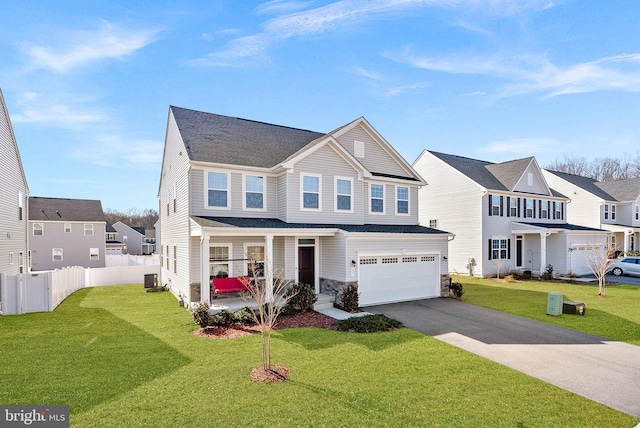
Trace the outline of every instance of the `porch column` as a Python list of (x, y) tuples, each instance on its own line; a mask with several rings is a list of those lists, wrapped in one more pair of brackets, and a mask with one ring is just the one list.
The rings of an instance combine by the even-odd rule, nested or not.
[(633, 230), (625, 230), (624, 235), (624, 245), (623, 250), (625, 255), (628, 251), (630, 251), (630, 239), (629, 237), (632, 232), (633, 234)]
[(210, 235), (203, 231), (203, 235), (201, 239), (200, 245), (201, 259), (200, 266), (201, 264), (200, 272), (201, 292), (200, 301), (210, 304), (210, 295), (209, 272), (209, 257)]
[(546, 232), (542, 232), (541, 234), (540, 232), (540, 263), (541, 267), (539, 268), (541, 269), (540, 274), (546, 270), (547, 263), (546, 262), (546, 239), (550, 234)]
[(267, 288), (267, 295), (268, 300), (271, 300), (273, 291), (273, 276), (274, 272), (273, 261), (273, 235), (265, 235), (265, 261), (264, 259), (265, 267), (264, 272), (265, 280), (265, 284)]

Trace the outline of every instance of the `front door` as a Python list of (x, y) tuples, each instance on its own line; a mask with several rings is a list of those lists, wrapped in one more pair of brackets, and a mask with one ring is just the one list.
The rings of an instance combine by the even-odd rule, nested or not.
[(315, 290), (315, 269), (314, 271), (315, 263), (315, 247), (311, 246), (306, 247), (299, 247), (298, 250), (298, 282), (302, 284), (310, 284)]
[(521, 236), (517, 236), (516, 239), (516, 267), (522, 267), (523, 265), (523, 256), (522, 258), (523, 250), (523, 237)]

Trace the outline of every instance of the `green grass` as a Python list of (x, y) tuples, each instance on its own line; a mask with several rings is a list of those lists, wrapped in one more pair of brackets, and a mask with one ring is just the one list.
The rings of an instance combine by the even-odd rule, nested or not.
[[(598, 286), (592, 285), (546, 282), (537, 280), (511, 283), (500, 282), (494, 279), (483, 279), (459, 276), (452, 279), (463, 283), (464, 293), (462, 300), (469, 303), (561, 326), (620, 341), (640, 345), (640, 287), (631, 285), (608, 285), (605, 289), (606, 297), (598, 297)], [(561, 292), (566, 300), (584, 302), (587, 308), (585, 316), (566, 314), (555, 316), (546, 315), (548, 292)]]
[(0, 317), (0, 404), (66, 404), (71, 406), (71, 425), (81, 427), (154, 427), (335, 426), (548, 427), (553, 426), (634, 427), (640, 420), (632, 417), (408, 329), (382, 333), (358, 334), (307, 328), (276, 331), (273, 347), (273, 362), (291, 368), (290, 379), (282, 384), (256, 384), (247, 377), (251, 368), (261, 364), (259, 336), (230, 340), (210, 340), (190, 334), (196, 325), (169, 293), (144, 293), (142, 285), (83, 289), (71, 296), (53, 313)]

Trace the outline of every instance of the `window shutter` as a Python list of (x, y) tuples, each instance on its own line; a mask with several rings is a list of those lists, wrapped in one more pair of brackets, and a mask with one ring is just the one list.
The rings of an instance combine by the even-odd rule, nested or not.
[(557, 202), (553, 201), (552, 206), (553, 215), (553, 219), (556, 219), (556, 203)]
[(492, 239), (489, 239), (488, 242), (488, 260), (492, 260)]
[(523, 205), (524, 217), (527, 218), (527, 199), (525, 198), (523, 198)]
[(564, 219), (564, 202), (561, 202), (561, 219)]
[(510, 217), (510, 210), (511, 202), (511, 198), (509, 196), (506, 198), (507, 202), (506, 204), (507, 208), (507, 217)]
[(507, 242), (507, 259), (511, 259), (511, 239), (508, 239)]
[(520, 198), (517, 198), (517, 217), (521, 217), (521, 211)]
[(503, 216), (503, 197), (501, 194), (500, 199), (500, 216)]
[(488, 215), (491, 216), (492, 216), (492, 196), (490, 193), (488, 196)]
[(536, 201), (534, 198), (533, 203), (533, 211), (532, 209), (533, 218), (536, 218)]
[(542, 208), (544, 201), (539, 201), (538, 213), (538, 217), (541, 218), (542, 218)]

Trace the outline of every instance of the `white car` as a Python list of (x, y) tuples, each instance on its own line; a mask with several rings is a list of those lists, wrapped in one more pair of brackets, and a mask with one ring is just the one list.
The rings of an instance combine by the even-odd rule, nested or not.
[(611, 272), (616, 276), (627, 275), (640, 276), (640, 257), (624, 257), (618, 259), (610, 265), (609, 271)]

